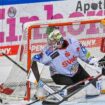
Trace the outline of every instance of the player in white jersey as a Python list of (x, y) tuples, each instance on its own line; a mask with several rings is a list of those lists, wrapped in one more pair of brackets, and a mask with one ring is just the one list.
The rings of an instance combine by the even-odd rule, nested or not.
[[(34, 55), (33, 60), (50, 66), (50, 70), (51, 76), (54, 82), (59, 85), (71, 85), (76, 83), (80, 81), (89, 77), (90, 76), (83, 68), (79, 63), (77, 59), (78, 58), (79, 58), (85, 62), (88, 63), (92, 62), (93, 57), (90, 56), (90, 54), (86, 48), (76, 39), (70, 36), (64, 37), (62, 37), (62, 35), (58, 29), (57, 28), (50, 27), (47, 31), (48, 36), (47, 41), (48, 42), (47, 44), (41, 52), (41, 53)], [(100, 94), (96, 88), (96, 83), (93, 83), (93, 85), (87, 88), (88, 92), (87, 91), (87, 96), (92, 96), (96, 95), (96, 96)], [(78, 87), (85, 84), (83, 82), (82, 84), (74, 88), (69, 90), (69, 93), (73, 91), (78, 88), (80, 88)], [(37, 97), (40, 97), (40, 95), (38, 96), (37, 94)]]
[(56, 84), (63, 85), (70, 85), (75, 83), (88, 77), (89, 77), (89, 74), (82, 68), (77, 60), (77, 58), (79, 58), (84, 61), (84, 62), (89, 63), (90, 59), (91, 59), (90, 54), (84, 46), (82, 46), (80, 42), (76, 39), (71, 37), (72, 36), (68, 36), (64, 38), (63, 39), (62, 35), (58, 29), (51, 27), (47, 30), (48, 37), (47, 39), (48, 43), (43, 50), (42, 50), (40, 54), (38, 54), (34, 55), (33, 60), (50, 66), (50, 68), (51, 76), (53, 80)]

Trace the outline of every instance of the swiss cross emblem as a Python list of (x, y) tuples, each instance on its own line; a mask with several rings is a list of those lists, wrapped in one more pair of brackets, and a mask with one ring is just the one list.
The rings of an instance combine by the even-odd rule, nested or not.
[(70, 56), (70, 52), (65, 52), (65, 56), (67, 57)]

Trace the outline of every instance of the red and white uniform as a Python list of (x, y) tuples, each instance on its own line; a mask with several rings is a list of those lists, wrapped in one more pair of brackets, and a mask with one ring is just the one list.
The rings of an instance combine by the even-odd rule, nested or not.
[(88, 52), (87, 51), (84, 46), (83, 46), (78, 42), (79, 41), (75, 39), (70, 37), (66, 37), (65, 39), (64, 37), (64, 41), (67, 43), (67, 47), (61, 49), (57, 49), (53, 50), (53, 48), (51, 46), (47, 45), (42, 51), (41, 55), (39, 56), (35, 55), (33, 58), (33, 60), (40, 62), (46, 65), (49, 65), (51, 69), (50, 72), (51, 70), (51, 75), (57, 74), (61, 74), (72, 77), (77, 73), (79, 64), (77, 60), (78, 57), (82, 60), (86, 62), (89, 62), (89, 60), (86, 56)]

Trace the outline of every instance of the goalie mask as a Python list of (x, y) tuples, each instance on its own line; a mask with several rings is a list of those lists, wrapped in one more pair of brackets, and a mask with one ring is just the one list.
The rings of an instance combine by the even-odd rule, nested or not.
[(48, 41), (48, 43), (49, 45), (54, 47), (55, 48), (61, 48), (63, 43), (63, 39), (62, 35), (58, 29), (53, 30), (50, 34), (49, 34), (47, 39)]

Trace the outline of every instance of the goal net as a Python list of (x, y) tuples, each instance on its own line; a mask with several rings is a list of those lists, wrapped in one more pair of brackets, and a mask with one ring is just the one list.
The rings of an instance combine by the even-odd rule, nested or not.
[[(99, 57), (103, 57), (104, 54), (102, 53), (100, 49), (101, 43), (102, 38), (105, 36), (104, 17), (99, 16), (93, 17), (93, 16), (91, 17), (83, 17), (64, 19), (56, 19), (44, 21), (40, 21), (30, 22), (25, 23), (23, 29), (23, 34), (21, 40), (21, 41), (17, 55), (16, 59), (15, 61), (29, 72), (31, 66), (32, 60), (31, 60), (34, 54), (36, 54), (40, 52), (46, 44), (47, 42), (47, 36), (46, 31), (48, 27), (55, 27), (59, 28), (60, 32), (62, 33), (63, 37), (69, 36), (77, 38), (85, 47), (87, 47), (90, 52), (92, 56)], [(7, 91), (7, 93), (1, 91), (0, 97), (17, 97), (14, 99), (18, 99), (19, 96), (22, 99), (27, 99), (32, 98), (33, 95), (31, 94), (35, 87), (27, 81), (27, 73), (25, 72), (15, 64), (14, 64), (10, 73), (7, 79), (4, 84), (2, 84), (1, 88), (8, 88)], [(39, 69), (43, 69), (42, 73), (41, 74), (41, 78), (44, 80), (49, 81), (51, 80), (49, 71), (49, 67), (44, 66), (42, 67), (39, 66)]]

